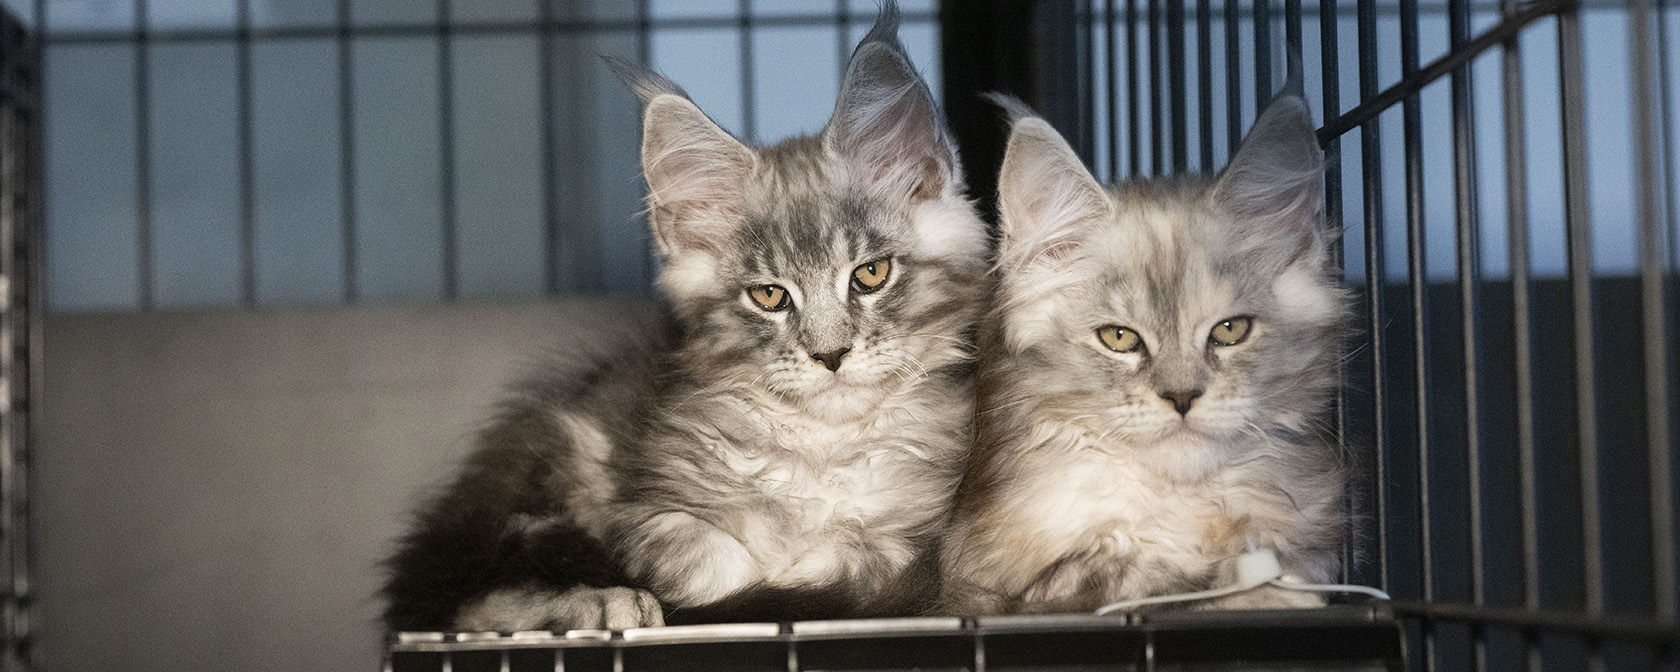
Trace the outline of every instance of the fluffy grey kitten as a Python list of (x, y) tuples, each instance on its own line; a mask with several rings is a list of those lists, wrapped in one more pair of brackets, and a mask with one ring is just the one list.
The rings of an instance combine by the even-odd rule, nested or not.
[(459, 481), (426, 511), (393, 560), (386, 621), (395, 629), (515, 630), (645, 626), (670, 621), (790, 619), (917, 612), (935, 599), (935, 551), (970, 443), (975, 327), (982, 308), (988, 244), (983, 225), (965, 195), (960, 165), (931, 96), (896, 39), (897, 9), (890, 1), (851, 59), (832, 118), (820, 133), (761, 148), (748, 147), (717, 126), (670, 80), (623, 62), (613, 64), (644, 102), (643, 162), (652, 232), (664, 264), (658, 282), (672, 319), (624, 342), (618, 353), (527, 383), (504, 407)]
[[(945, 608), (964, 613), (1083, 611), (1121, 600), (1219, 587), (1235, 582), (1234, 560), (1249, 544), (1276, 550), (1286, 574), (1319, 583), (1333, 577), (1344, 526), (1344, 472), (1323, 423), (1335, 390), (1349, 302), (1329, 258), (1323, 220), (1322, 157), (1304, 99), (1283, 94), (1265, 110), (1228, 167), (1215, 178), (1177, 177), (1123, 183), (1105, 191), (1055, 130), (1018, 104), (1000, 178), (1001, 243), (995, 313), (988, 319), (975, 449), (943, 556)], [(1198, 606), (1223, 608), (1322, 604), (1316, 595), (1267, 587)]]

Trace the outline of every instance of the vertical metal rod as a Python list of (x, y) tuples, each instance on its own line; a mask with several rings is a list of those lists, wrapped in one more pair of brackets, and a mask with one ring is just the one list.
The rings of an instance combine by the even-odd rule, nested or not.
[(455, 147), (453, 88), (452, 27), (449, 0), (437, 0), (437, 57), (439, 97), (440, 183), (441, 240), (443, 271), (443, 292), (445, 301), (453, 301), (459, 297), (459, 264), (456, 208)]
[(1127, 102), (1128, 120), (1128, 132), (1129, 176), (1136, 177), (1142, 173), (1141, 143), (1138, 71), (1138, 32), (1137, 25), (1138, 17), (1137, 4), (1140, 0), (1126, 0), (1126, 26), (1127, 42), (1126, 57), (1128, 98)]
[[(636, 32), (637, 38), (637, 62), (644, 67), (652, 67), (651, 56), (651, 0), (636, 0), (637, 22)], [(658, 268), (655, 245), (651, 236), (642, 236), (643, 248), (643, 278), (647, 288), (655, 283)], [(845, 58), (845, 45), (843, 40), (841, 46), (842, 58)], [(844, 59), (840, 72), (844, 73)]]
[(561, 288), (560, 265), (560, 223), (557, 181), (558, 177), (558, 146), (556, 124), (555, 46), (556, 32), (553, 0), (536, 0), (539, 20), (538, 50), (539, 98), (539, 131), (541, 152), (543, 244), (544, 290), (547, 295), (559, 294)]
[(750, 0), (738, 0), (738, 25), (741, 60), (740, 83), (741, 88), (742, 122), (741, 135), (749, 144), (758, 142), (756, 131), (755, 97), (753, 34), (753, 20)]
[[(1660, 137), (1656, 127), (1658, 110), (1652, 88), (1656, 76), (1653, 19), (1662, 19), (1654, 13), (1652, 0), (1629, 0), (1634, 116), (1634, 138), (1646, 139), (1635, 143), (1635, 181), (1638, 219), (1644, 355), (1647, 445), (1652, 533), (1654, 611), (1658, 617), (1673, 623), (1675, 616), (1675, 592), (1671, 464), (1668, 409), (1667, 350), (1664, 274), (1667, 264), (1659, 179), (1667, 181), (1654, 140)], [(1666, 146), (1660, 147), (1664, 153), (1672, 150)]]
[(1167, 118), (1172, 121), (1172, 169), (1174, 173), (1185, 173), (1188, 169), (1188, 138), (1185, 48), (1185, 0), (1166, 0), (1166, 34), (1170, 113)]
[(1210, 0), (1197, 0), (1196, 13), (1197, 29), (1198, 95), (1199, 111), (1200, 171), (1211, 173), (1215, 170), (1213, 155), (1213, 130), (1211, 32), (1211, 15)]
[[(1423, 598), (1426, 602), (1434, 599), (1431, 459), (1430, 449), (1428, 340), (1429, 336), (1427, 251), (1422, 153), (1421, 106), (1420, 93), (1413, 91), (1403, 101), (1404, 162), (1407, 197), (1408, 284), (1411, 300), (1413, 351), (1414, 400), (1416, 411), (1417, 452), (1419, 480), (1419, 543)], [(1400, 0), (1401, 56), (1402, 77), (1410, 80), (1419, 72), (1419, 21), (1418, 0)], [(1436, 669), (1433, 623), (1426, 620), (1421, 623), (1425, 669)]]
[[(1515, 415), (1519, 468), (1519, 501), (1523, 555), (1524, 605), (1531, 610), (1540, 608), (1539, 558), (1534, 421), (1530, 280), (1528, 194), (1526, 163), (1524, 93), (1520, 44), (1516, 35), (1504, 41), (1501, 60), (1505, 159), (1508, 254), (1512, 292), (1512, 342), (1514, 362)], [(1525, 632), (1527, 670), (1538, 670), (1540, 666), (1539, 649), (1533, 632)], [(1510, 20), (1519, 10), (1518, 0), (1499, 0), (1503, 19)]]
[[(1322, 119), (1326, 121), (1340, 115), (1338, 9), (1336, 0), (1320, 0), (1319, 7)], [(1341, 137), (1323, 138), (1326, 224), (1332, 234), (1330, 252), (1333, 266), (1339, 276), (1345, 276), (1345, 250), (1341, 232), (1344, 226), (1343, 218)], [(1351, 454), (1347, 433), (1347, 397), (1345, 384), (1338, 386), (1334, 412), (1337, 443), (1343, 453), (1345, 464), (1358, 464)], [(1343, 538), (1340, 582), (1351, 583), (1356, 550), (1353, 545), (1355, 536), (1350, 534)], [(1355, 514), (1351, 491), (1342, 498), (1344, 511), (1352, 520)], [(1338, 380), (1345, 380), (1344, 365), (1338, 364)]]
[(1256, 117), (1263, 112), (1274, 92), (1272, 77), (1272, 49), (1270, 0), (1254, 0), (1253, 8), (1254, 56)]
[[(1472, 70), (1468, 62), (1454, 69), (1451, 78), (1451, 97), (1454, 146), (1455, 226), (1455, 245), (1457, 252), (1457, 281), (1461, 307), (1461, 335), (1464, 352), (1465, 444), (1467, 466), (1470, 567), (1473, 605), (1485, 605), (1485, 576), (1480, 444), (1478, 320), (1481, 285), (1478, 190)], [(1449, 0), (1449, 31), (1452, 50), (1460, 50), (1470, 38), (1470, 0)], [(1485, 631), (1473, 623), (1474, 670), (1486, 669)]]
[(1117, 47), (1117, 31), (1115, 23), (1115, 0), (1104, 0), (1105, 63), (1105, 79), (1107, 99), (1107, 134), (1109, 159), (1107, 181), (1111, 183), (1117, 180), (1120, 174), (1119, 133), (1118, 123), (1119, 113), (1117, 107), (1118, 100)]
[(238, 178), (240, 224), (239, 236), (240, 286), (240, 304), (246, 308), (254, 308), (256, 304), (255, 213), (254, 125), (253, 116), (253, 63), (251, 37), (251, 0), (239, 0), (237, 7), (236, 68), (236, 81)]
[[(1372, 465), (1375, 510), (1377, 553), (1380, 587), (1386, 590), (1390, 587), (1386, 510), (1387, 502), (1385, 459), (1388, 455), (1386, 412), (1387, 405), (1386, 378), (1383, 368), (1387, 350), (1384, 335), (1383, 295), (1386, 279), (1384, 247), (1381, 139), (1378, 117), (1374, 117), (1361, 125), (1361, 145), (1368, 321), (1372, 365), (1373, 425), (1374, 460)], [(1362, 102), (1372, 100), (1378, 93), (1377, 28), (1376, 0), (1357, 0), (1358, 49), (1360, 98)]]
[(357, 269), (357, 243), (354, 134), (354, 69), (350, 0), (340, 0), (337, 4), (337, 39), (339, 116), (338, 120), (340, 160), (340, 195), (342, 262), (342, 293), (345, 303), (356, 303), (358, 296)]
[[(1455, 228), (1464, 353), (1467, 437), (1466, 442), (1470, 502), (1471, 580), (1474, 605), (1484, 605), (1484, 559), (1480, 480), (1479, 399), (1477, 319), (1481, 284), (1477, 166), (1472, 71), (1467, 62), (1455, 69), (1451, 76), (1452, 119), (1454, 138)], [(1461, 49), (1470, 37), (1470, 0), (1449, 0), (1449, 28), (1453, 50)]]
[(1673, 264), (1680, 256), (1680, 236), (1675, 227), (1680, 221), (1680, 201), (1673, 192), (1673, 179), (1676, 174), (1674, 157), (1676, 145), (1672, 123), (1666, 111), (1675, 109), (1670, 78), (1671, 70), (1667, 20), (1669, 9), (1667, 0), (1655, 0), (1657, 8), (1656, 35), (1659, 96), (1658, 109), (1664, 111), (1660, 118), (1661, 139), (1663, 150), (1661, 156), (1664, 178), (1662, 194), (1668, 243), (1668, 263)]
[(1302, 30), (1302, 13), (1301, 0), (1284, 0), (1285, 16), (1284, 24), (1285, 36), (1286, 78), (1290, 72), (1301, 72), (1303, 77), (1302, 87), (1305, 87), (1304, 76), (1304, 52)]
[(138, 309), (143, 312), (149, 311), (154, 307), (153, 230), (152, 224), (150, 114), (150, 40), (148, 0), (134, 0), (137, 26), (135, 34), (135, 118), (136, 142), (135, 149), (136, 171), (137, 279)]
[(1238, 0), (1224, 0), (1225, 56), (1225, 85), (1227, 105), (1227, 161), (1237, 153), (1243, 133), (1241, 89), (1239, 23)]
[(1165, 119), (1161, 80), (1161, 61), (1162, 41), (1161, 0), (1148, 0), (1147, 8), (1148, 34), (1149, 109), (1151, 120), (1151, 175), (1161, 175), (1165, 167), (1165, 163), (1167, 123), (1171, 122), (1176, 124), (1176, 120)]
[(1076, 107), (1079, 138), (1079, 146), (1086, 151), (1091, 166), (1095, 167), (1097, 153), (1095, 127), (1095, 62), (1096, 42), (1091, 33), (1093, 22), (1091, 2), (1086, 0), (1080, 3), (1080, 10), (1075, 12), (1073, 19), (1075, 37), (1074, 42), (1079, 57), (1076, 89), (1078, 101)]
[(844, 74), (848, 64), (850, 52), (848, 46), (850, 42), (850, 15), (848, 11), (848, 0), (835, 0), (835, 28), (837, 40), (837, 72)]
[(1572, 7), (1558, 14), (1559, 69), (1564, 161), (1564, 186), (1569, 282), (1572, 300), (1578, 434), (1585, 600), (1588, 613), (1594, 617), (1603, 613), (1601, 525), (1597, 451), (1597, 435), (1591, 298), (1592, 256), (1586, 156), (1583, 77), (1578, 10)]

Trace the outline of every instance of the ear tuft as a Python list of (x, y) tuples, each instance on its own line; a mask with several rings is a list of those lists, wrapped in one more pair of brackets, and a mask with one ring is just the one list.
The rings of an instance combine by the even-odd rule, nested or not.
[(645, 106), (660, 95), (670, 94), (685, 98), (690, 98), (681, 87), (668, 78), (650, 69), (638, 64), (618, 57), (603, 55), (603, 59), (611, 72), (631, 90)]
[(942, 196), (948, 187), (960, 187), (961, 178), (953, 143), (949, 139), (930, 90), (914, 68), (897, 38), (898, 10), (895, 2), (885, 2), (873, 28), (857, 47), (848, 66), (832, 117), (823, 136), (833, 151), (851, 160), (862, 172), (871, 189), (885, 196), (919, 201)]
[(1288, 244), (1321, 251), (1325, 238), (1323, 221), (1323, 159), (1307, 101), (1286, 91), (1268, 105), (1246, 137), (1236, 155), (1220, 176), (1213, 192), (1215, 200), (1242, 225), (1250, 229), (1247, 237), (1258, 242), (1281, 239), (1294, 241)]

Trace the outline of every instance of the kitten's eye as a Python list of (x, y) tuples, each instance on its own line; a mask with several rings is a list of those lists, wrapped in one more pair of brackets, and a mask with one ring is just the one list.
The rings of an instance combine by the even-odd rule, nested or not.
[(747, 292), (750, 299), (761, 308), (770, 312), (776, 312), (786, 309), (789, 305), (789, 298), (786, 290), (778, 285), (768, 284), (749, 288)]
[(1250, 317), (1233, 317), (1216, 324), (1210, 332), (1209, 341), (1215, 345), (1222, 346), (1231, 346), (1236, 345), (1244, 341), (1249, 333), (1252, 321)]
[(1128, 328), (1114, 325), (1098, 328), (1098, 337), (1104, 345), (1115, 352), (1126, 353), (1136, 352), (1142, 349), (1143, 344), (1140, 336), (1134, 331)]
[(888, 278), (891, 270), (891, 260), (883, 258), (863, 264), (854, 269), (852, 276), (851, 287), (853, 291), (864, 294), (871, 293), (880, 288)]

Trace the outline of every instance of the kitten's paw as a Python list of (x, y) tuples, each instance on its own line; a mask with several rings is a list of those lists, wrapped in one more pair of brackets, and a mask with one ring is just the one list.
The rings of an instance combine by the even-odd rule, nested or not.
[(626, 565), (632, 575), (651, 587), (661, 598), (674, 607), (709, 604), (723, 599), (765, 578), (757, 561), (740, 541), (712, 524), (686, 513), (676, 512), (655, 516), (638, 528), (627, 544)]
[(657, 599), (648, 591), (625, 587), (600, 588), (580, 586), (561, 592), (544, 590), (508, 589), (495, 591), (462, 609), (456, 623), (457, 629), (463, 631), (494, 631), (604, 629), (615, 630), (663, 625), (663, 611)]

